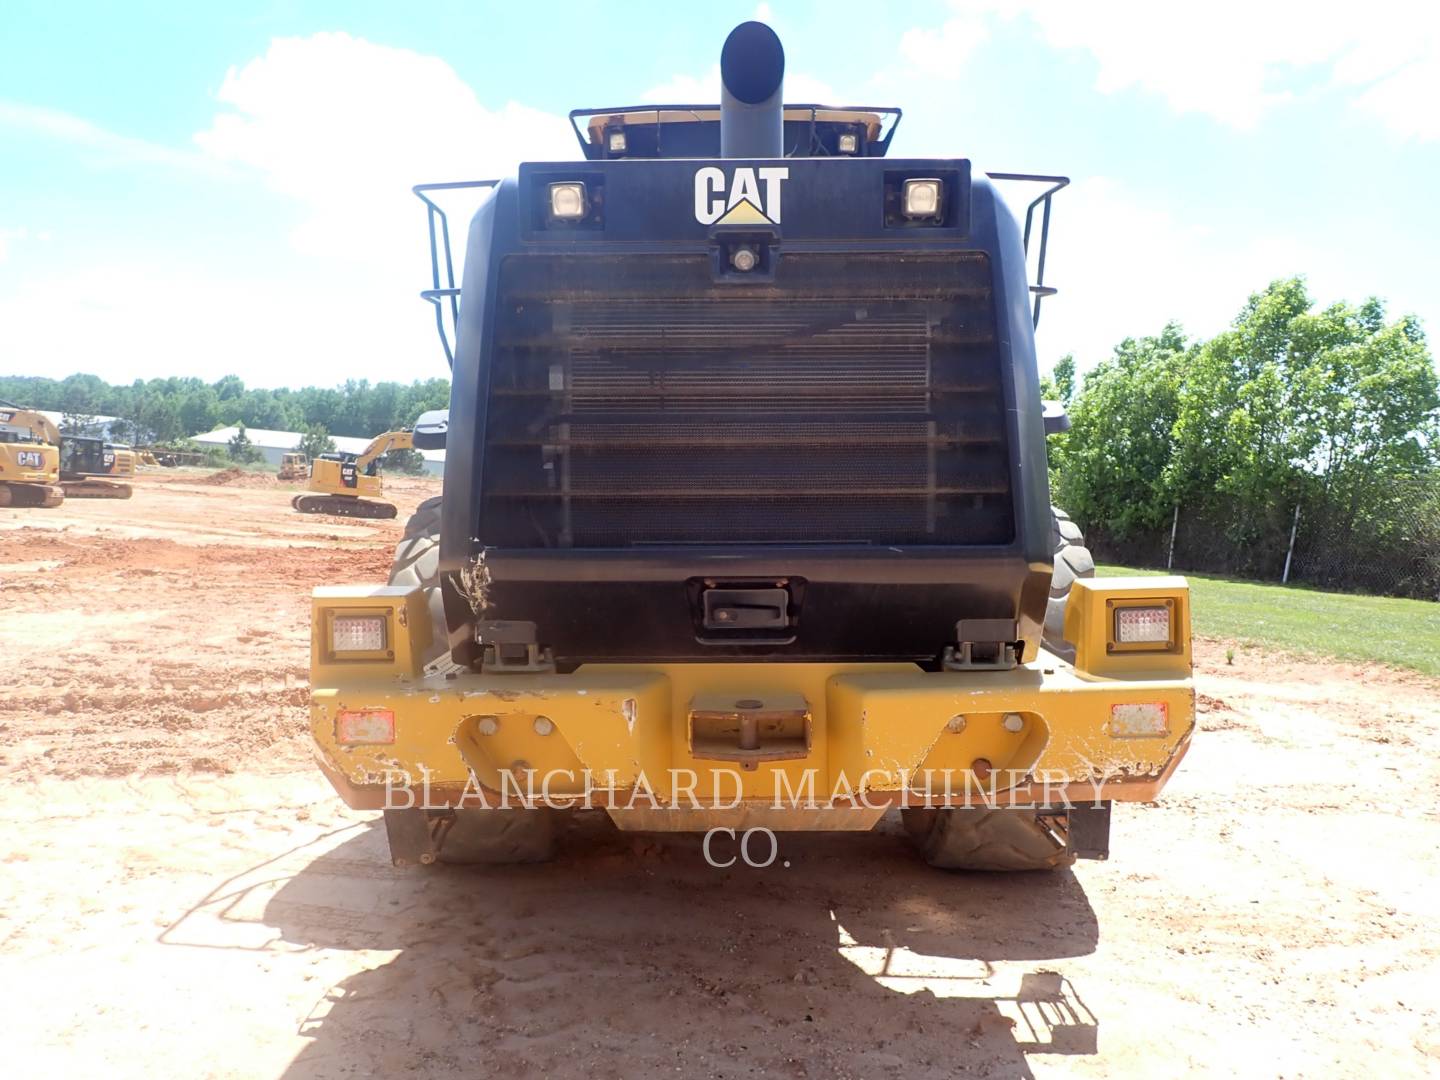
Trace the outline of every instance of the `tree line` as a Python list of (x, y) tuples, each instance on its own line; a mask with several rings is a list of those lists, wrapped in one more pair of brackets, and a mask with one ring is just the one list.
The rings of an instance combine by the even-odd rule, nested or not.
[(1291, 277), (1250, 296), (1228, 330), (1208, 340), (1191, 340), (1172, 322), (1155, 335), (1127, 339), (1078, 381), (1073, 357), (1065, 357), (1042, 382), (1042, 393), (1067, 401), (1072, 430), (1049, 441), (1053, 495), (1087, 530), (1100, 554), (1127, 561), (1156, 563), (1183, 521), (1196, 554), (1190, 567), (1273, 578), (1292, 550), (1287, 538), (1299, 533), (1307, 566), (1330, 568), (1308, 575), (1314, 583), (1435, 597), (1440, 588), (1440, 396), (1436, 368), (1420, 326), (1412, 317), (1389, 318), (1379, 299), (1317, 308), (1302, 279)]
[(56, 411), (78, 419), (100, 416), (118, 417), (111, 433), (118, 439), (138, 444), (170, 444), (226, 426), (305, 432), (368, 438), (396, 427), (411, 427), (422, 412), (449, 407), (450, 381), (438, 378), (406, 384), (352, 379), (335, 388), (271, 389), (248, 388), (238, 376), (228, 375), (210, 384), (196, 377), (138, 380), (128, 385), (113, 385), (92, 374), (76, 374), (60, 380), (29, 376), (0, 376), (0, 397), (31, 408)]

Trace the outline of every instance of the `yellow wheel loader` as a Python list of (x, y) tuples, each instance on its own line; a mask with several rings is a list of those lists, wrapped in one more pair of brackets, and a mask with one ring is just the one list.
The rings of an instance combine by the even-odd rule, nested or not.
[(302, 452), (284, 452), (276, 478), (282, 481), (295, 481), (307, 479), (309, 473), (309, 463), (306, 454)]
[(64, 490), (59, 486), (60, 470), (59, 434), (54, 425), (42, 414), (0, 400), (0, 506), (55, 508), (63, 502)]
[[(926, 861), (949, 870), (1038, 870), (1108, 855), (1112, 805), (1155, 800), (1181, 761), (1195, 728), (1188, 584), (1180, 577), (1097, 578), (1078, 526), (1049, 503), (1045, 438), (1069, 423), (1040, 399), (1035, 347), (1052, 198), (1065, 177), (983, 172), (966, 159), (888, 156), (899, 110), (782, 104), (783, 48), (771, 29), (751, 21), (734, 29), (721, 52), (721, 103), (638, 106), (572, 112), (584, 160), (525, 163), (503, 180), (422, 185), (432, 246), (431, 302), (453, 375), (450, 410), (418, 418), (415, 445), (446, 450), (444, 496), (422, 504), (407, 526), (387, 585), (322, 586), (312, 596), (311, 728), (324, 772), (351, 807), (381, 809), (395, 863), (524, 861), (549, 853), (555, 817), (575, 807), (602, 808), (622, 830), (766, 831), (754, 850), (774, 852), (775, 830), (865, 830), (896, 809)], [(445, 211), (465, 188), (480, 192), (457, 285)], [(1001, 191), (1027, 192), (1014, 212)]]
[(412, 432), (401, 430), (378, 434), (360, 454), (334, 453), (321, 454), (310, 462), (307, 492), (292, 497), (292, 508), (304, 513), (321, 513), (368, 518), (394, 518), (397, 512), (393, 504), (380, 500), (382, 484), (379, 468), (379, 459), (389, 451), (414, 447)]

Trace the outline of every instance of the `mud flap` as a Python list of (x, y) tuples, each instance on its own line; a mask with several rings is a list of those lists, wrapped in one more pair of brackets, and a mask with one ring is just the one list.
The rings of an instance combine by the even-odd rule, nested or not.
[(1108, 860), (1111, 811), (1112, 802), (1103, 801), (1094, 804), (1074, 806), (1068, 812), (1068, 848), (1077, 859)]
[(427, 814), (417, 809), (384, 810), (383, 816), (392, 862), (397, 867), (434, 863), (438, 850)]

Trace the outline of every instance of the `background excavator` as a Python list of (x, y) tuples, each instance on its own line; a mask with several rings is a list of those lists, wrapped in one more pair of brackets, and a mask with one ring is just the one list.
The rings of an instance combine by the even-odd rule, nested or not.
[(396, 516), (396, 506), (380, 499), (382, 484), (378, 469), (379, 459), (389, 451), (413, 448), (413, 432), (401, 430), (378, 434), (360, 454), (336, 453), (322, 454), (311, 461), (307, 492), (294, 496), (291, 506), (302, 513), (322, 513), (369, 518), (392, 518)]
[(118, 477), (132, 477), (136, 475), (139, 455), (131, 446), (124, 444), (106, 443), (106, 450), (111, 453), (111, 464), (107, 475)]
[(128, 457), (128, 473), (119, 471), (127, 467), (126, 459), (119, 456), (116, 450), (97, 437), (68, 435), (58, 436), (60, 449), (60, 483), (67, 497), (129, 499), (134, 492), (130, 484), (108, 478), (117, 475), (135, 475), (134, 454), (128, 450), (124, 452)]
[(60, 473), (59, 433), (52, 422), (41, 414), (0, 400), (0, 506), (29, 506), (51, 508), (61, 505), (65, 494), (59, 485)]
[[(122, 455), (98, 437), (66, 435), (43, 413), (0, 401), (0, 437), (10, 449), (6, 451), (5, 465), (10, 465), (8, 455), (15, 454), (15, 486), (3, 475), (12, 501), (40, 499), (32, 505), (56, 506), (60, 500), (46, 501), (47, 497), (30, 491), (14, 494), (22, 482), (30, 487), (58, 483), (65, 497), (130, 499), (134, 491), (129, 484), (107, 478), (127, 468), (121, 475), (135, 475), (134, 453), (127, 450)], [(41, 462), (50, 460), (38, 446), (51, 448), (58, 457), (58, 475), (42, 466), (38, 470), (30, 469), (29, 474), (40, 478), (21, 482), (20, 454), (31, 462), (38, 451)]]

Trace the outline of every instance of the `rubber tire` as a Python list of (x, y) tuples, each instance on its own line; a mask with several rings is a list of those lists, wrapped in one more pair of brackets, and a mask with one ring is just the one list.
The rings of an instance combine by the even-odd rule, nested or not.
[[(550, 859), (554, 849), (555, 813), (550, 808), (464, 809), (454, 811), (455, 821), (446, 834), (436, 861), (454, 865), (531, 863)], [(432, 646), (423, 659), (428, 663), (448, 653), (448, 631), (440, 592), (439, 541), (442, 498), (437, 496), (423, 501), (407, 521), (401, 542), (397, 546), (388, 583), (425, 589), (432, 619)], [(423, 811), (401, 810), (388, 813), (414, 813)]]
[(1074, 854), (1039, 821), (1034, 810), (970, 808), (901, 809), (902, 821), (929, 866), (948, 870), (1007, 871), (1053, 870), (1074, 863)]
[(389, 584), (425, 588), (432, 622), (432, 645), (422, 658), (426, 665), (448, 653), (448, 632), (440, 589), (439, 538), (442, 498), (437, 496), (422, 502), (407, 522), (401, 542), (397, 545), (389, 577)]
[(1073, 662), (1075, 654), (1074, 646), (1064, 640), (1063, 632), (1066, 607), (1073, 583), (1078, 578), (1093, 578), (1095, 574), (1095, 563), (1079, 528), (1064, 511), (1052, 506), (1052, 549), (1054, 553), (1054, 565), (1043, 634), (1044, 647), (1067, 661)]

